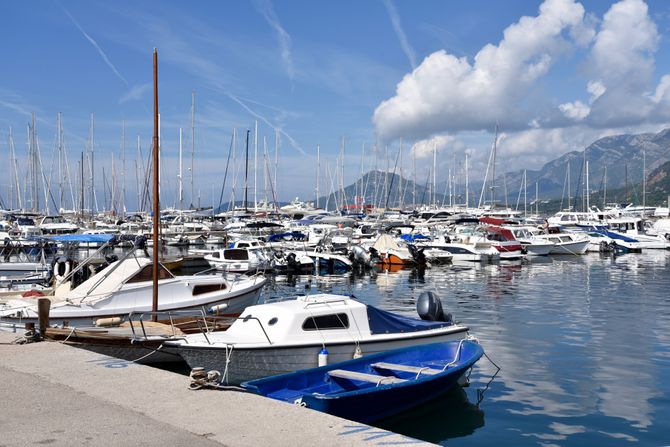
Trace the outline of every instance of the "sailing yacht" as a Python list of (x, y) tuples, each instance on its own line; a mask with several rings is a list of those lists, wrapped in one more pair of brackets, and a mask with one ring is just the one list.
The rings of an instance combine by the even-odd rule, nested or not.
[[(152, 285), (153, 263), (148, 257), (138, 255), (133, 249), (124, 258), (110, 263), (107, 267), (70, 290), (71, 281), (77, 271), (83, 271), (86, 267), (85, 263), (71, 270), (66, 266), (63, 277), (56, 277), (58, 282), (54, 296), (46, 297), (51, 300), (50, 323), (61, 325), (67, 321), (71, 327), (96, 326), (112, 319), (120, 323), (126, 319), (130, 313), (152, 312)], [(257, 303), (266, 278), (259, 276), (237, 276), (203, 275), (176, 276), (159, 263), (158, 297), (158, 312), (189, 310), (200, 313), (202, 309), (217, 315), (239, 315), (246, 307)], [(30, 322), (36, 322), (38, 318), (37, 303), (35, 299), (8, 299), (4, 304), (0, 304), (0, 322), (19, 328)]]

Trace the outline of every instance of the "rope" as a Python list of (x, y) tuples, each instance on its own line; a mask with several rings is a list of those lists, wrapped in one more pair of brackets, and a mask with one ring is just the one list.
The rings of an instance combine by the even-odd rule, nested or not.
[(137, 359), (130, 361), (130, 363), (135, 363), (140, 361), (152, 355), (162, 349), (163, 345), (161, 344), (159, 347), (153, 350), (147, 354)]
[(75, 327), (72, 327), (72, 328), (68, 336), (62, 341), (61, 342), (62, 344), (66, 343), (69, 339), (75, 332)]
[(226, 360), (225, 367), (222, 380), (219, 382), (226, 382), (227, 384), (228, 379), (228, 375), (229, 365), (231, 361), (232, 353), (233, 353), (234, 345), (230, 345), (226, 344), (225, 347), (226, 356)]

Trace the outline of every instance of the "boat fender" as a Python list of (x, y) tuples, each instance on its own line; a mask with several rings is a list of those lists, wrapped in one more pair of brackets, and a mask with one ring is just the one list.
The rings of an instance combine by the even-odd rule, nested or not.
[(123, 322), (123, 318), (118, 316), (116, 317), (99, 318), (94, 321), (95, 326), (98, 327), (105, 327), (118, 326)]
[(363, 355), (360, 345), (357, 345), (353, 354), (353, 359), (361, 358)]
[(213, 314), (218, 315), (228, 307), (228, 303), (224, 303), (210, 307), (209, 312), (209, 313)]
[(321, 350), (318, 355), (318, 365), (319, 367), (326, 366), (328, 363), (328, 352), (324, 345), (324, 347)]

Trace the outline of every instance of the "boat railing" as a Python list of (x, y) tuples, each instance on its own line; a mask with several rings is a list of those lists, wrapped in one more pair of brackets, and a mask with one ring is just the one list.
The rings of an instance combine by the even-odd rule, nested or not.
[[(128, 313), (128, 321), (134, 339), (147, 339), (149, 335), (146, 328), (145, 321), (156, 316), (169, 321), (169, 325), (172, 333), (172, 338), (178, 338), (183, 331), (180, 326), (191, 324), (197, 325), (197, 329), (205, 335), (212, 332), (220, 327), (219, 322), (227, 323), (235, 319), (231, 317), (208, 315), (207, 311), (203, 306), (197, 314), (192, 310), (156, 311), (134, 312)], [(183, 321), (183, 318), (193, 318), (190, 320)]]
[(195, 323), (199, 331), (204, 337), (208, 344), (212, 344), (209, 335), (217, 329), (221, 327), (220, 322), (231, 324), (240, 319), (246, 322), (252, 320), (256, 321), (260, 327), (263, 334), (270, 345), (273, 344), (259, 318), (249, 315), (242, 317), (236, 317), (209, 315), (204, 307), (200, 309), (199, 315), (194, 315), (194, 311), (161, 311), (131, 312), (128, 316), (128, 320), (134, 339), (140, 340), (149, 338), (144, 322), (148, 318), (154, 317), (154, 315), (167, 318), (172, 332), (172, 338), (179, 338), (180, 336), (177, 332), (180, 323), (174, 320), (180, 316), (194, 318), (188, 323)]

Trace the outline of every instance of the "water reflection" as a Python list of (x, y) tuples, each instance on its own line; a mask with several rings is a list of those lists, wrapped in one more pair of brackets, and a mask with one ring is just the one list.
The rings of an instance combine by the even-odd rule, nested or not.
[(431, 442), (439, 442), (454, 438), (471, 435), (478, 429), (485, 425), (484, 412), (479, 406), (471, 402), (465, 390), (458, 385), (450, 390), (443, 396), (413, 410), (375, 424), (381, 428), (389, 429), (407, 436), (418, 438)]
[(491, 357), (502, 369), (479, 408), (473, 404), (474, 389), (483, 387), (495, 370), (490, 364), (481, 360), (474, 369), (470, 389), (455, 388), (443, 398), (396, 418), (384, 421), (383, 427), (417, 438), (454, 445), (461, 442), (465, 445), (628, 445), (631, 441), (665, 446), (670, 428), (666, 415), (670, 410), (670, 302), (670, 251), (650, 251), (641, 254), (566, 256), (535, 258), (522, 262), (492, 264), (462, 263), (424, 269), (376, 270), (366, 273), (316, 277), (308, 276), (287, 277), (271, 276), (264, 292), (264, 298), (323, 292), (352, 294), (367, 303), (408, 315), (416, 315), (415, 302), (421, 291), (435, 291), (441, 297), (445, 310), (470, 327)]

